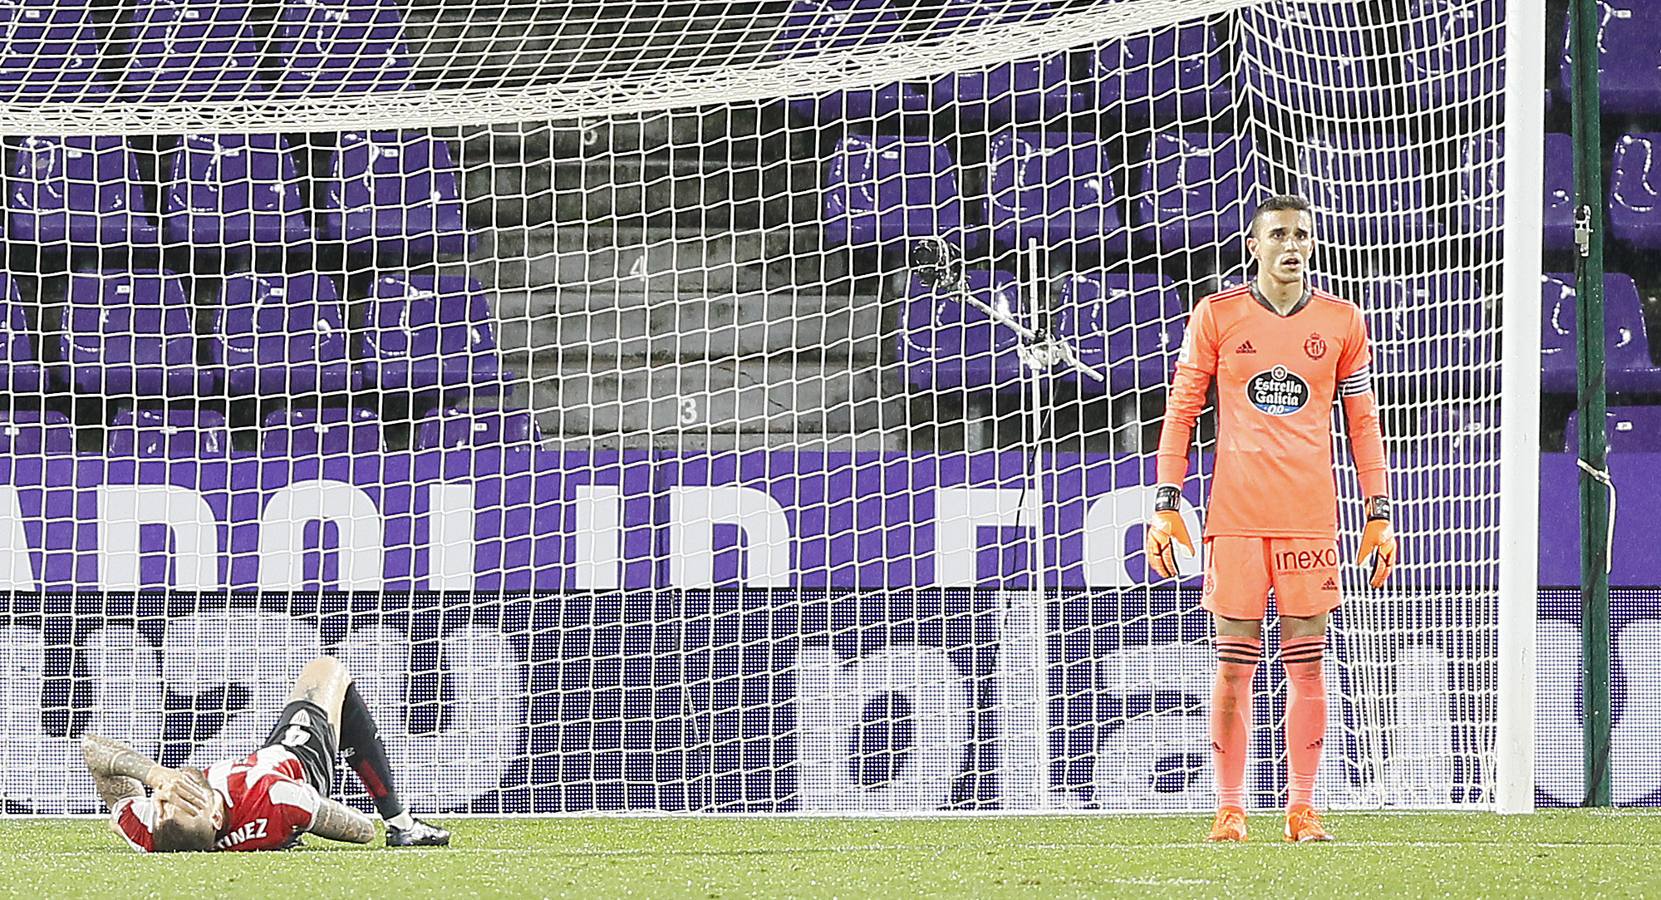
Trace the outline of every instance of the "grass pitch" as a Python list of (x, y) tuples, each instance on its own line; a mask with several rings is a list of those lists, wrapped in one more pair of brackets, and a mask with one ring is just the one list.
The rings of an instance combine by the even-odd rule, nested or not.
[(1209, 821), (1194, 817), (1077, 817), (892, 820), (800, 819), (722, 819), (450, 820), (455, 847), (424, 850), (346, 847), (308, 837), (306, 849), (280, 853), (143, 856), (129, 852), (101, 821), (12, 820), (0, 822), (0, 892), (39, 898), (69, 896), (385, 897), (610, 896), (719, 898), (757, 896), (1262, 896), (1271, 898), (1353, 896), (1661, 896), (1661, 815), (1564, 811), (1512, 818), (1475, 814), (1336, 814), (1328, 822), (1339, 843), (1288, 847), (1280, 842), (1278, 816), (1254, 816), (1252, 844), (1214, 847), (1201, 841)]

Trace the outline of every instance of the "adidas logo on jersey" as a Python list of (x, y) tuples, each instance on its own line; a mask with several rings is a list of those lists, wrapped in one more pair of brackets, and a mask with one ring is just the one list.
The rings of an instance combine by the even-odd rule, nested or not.
[(1326, 590), (1330, 591), (1338, 589), (1338, 585), (1333, 577), (1328, 577), (1322, 586), (1322, 590)]
[(1235, 351), (1238, 354), (1255, 354), (1256, 352), (1251, 342), (1248, 340), (1238, 346)]

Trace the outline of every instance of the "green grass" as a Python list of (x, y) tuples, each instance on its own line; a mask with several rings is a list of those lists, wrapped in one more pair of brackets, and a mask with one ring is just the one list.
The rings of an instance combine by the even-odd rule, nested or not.
[(101, 821), (0, 821), (0, 891), (43, 899), (65, 895), (299, 897), (627, 896), (666, 897), (946, 895), (1039, 897), (1096, 895), (1321, 897), (1344, 896), (1661, 896), (1661, 815), (1567, 811), (1512, 818), (1475, 814), (1331, 815), (1338, 844), (1287, 846), (1278, 841), (1278, 817), (1257, 815), (1253, 844), (1211, 847), (1200, 840), (1207, 822), (1195, 817), (1011, 817), (913, 820), (717, 819), (452, 820), (455, 847), (424, 850), (344, 847), (308, 837), (306, 849), (282, 853), (143, 856), (127, 851)]

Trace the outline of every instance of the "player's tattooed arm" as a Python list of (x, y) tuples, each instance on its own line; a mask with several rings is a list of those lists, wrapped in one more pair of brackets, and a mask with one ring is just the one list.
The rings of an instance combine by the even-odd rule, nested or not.
[(370, 843), (376, 835), (374, 824), (368, 816), (338, 802), (322, 797), (308, 831), (321, 837), (339, 841), (363, 844)]
[(88, 733), (82, 740), (81, 746), (85, 763), (100, 797), (110, 807), (128, 797), (142, 795), (146, 786), (159, 777), (162, 766), (123, 743)]
[(110, 807), (128, 797), (141, 794), (145, 786), (170, 800), (201, 811), (211, 810), (211, 799), (201, 786), (188, 778), (179, 770), (164, 766), (121, 742), (88, 733), (82, 740), (83, 759), (101, 797)]

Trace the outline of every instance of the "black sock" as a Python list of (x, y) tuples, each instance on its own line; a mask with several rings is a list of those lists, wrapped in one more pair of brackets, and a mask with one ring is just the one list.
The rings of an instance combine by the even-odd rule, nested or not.
[(360, 778), (383, 820), (390, 820), (403, 812), (405, 808), (395, 789), (391, 769), (376, 726), (365, 703), (354, 685), (348, 685), (342, 706), (341, 751), (348, 764)]

